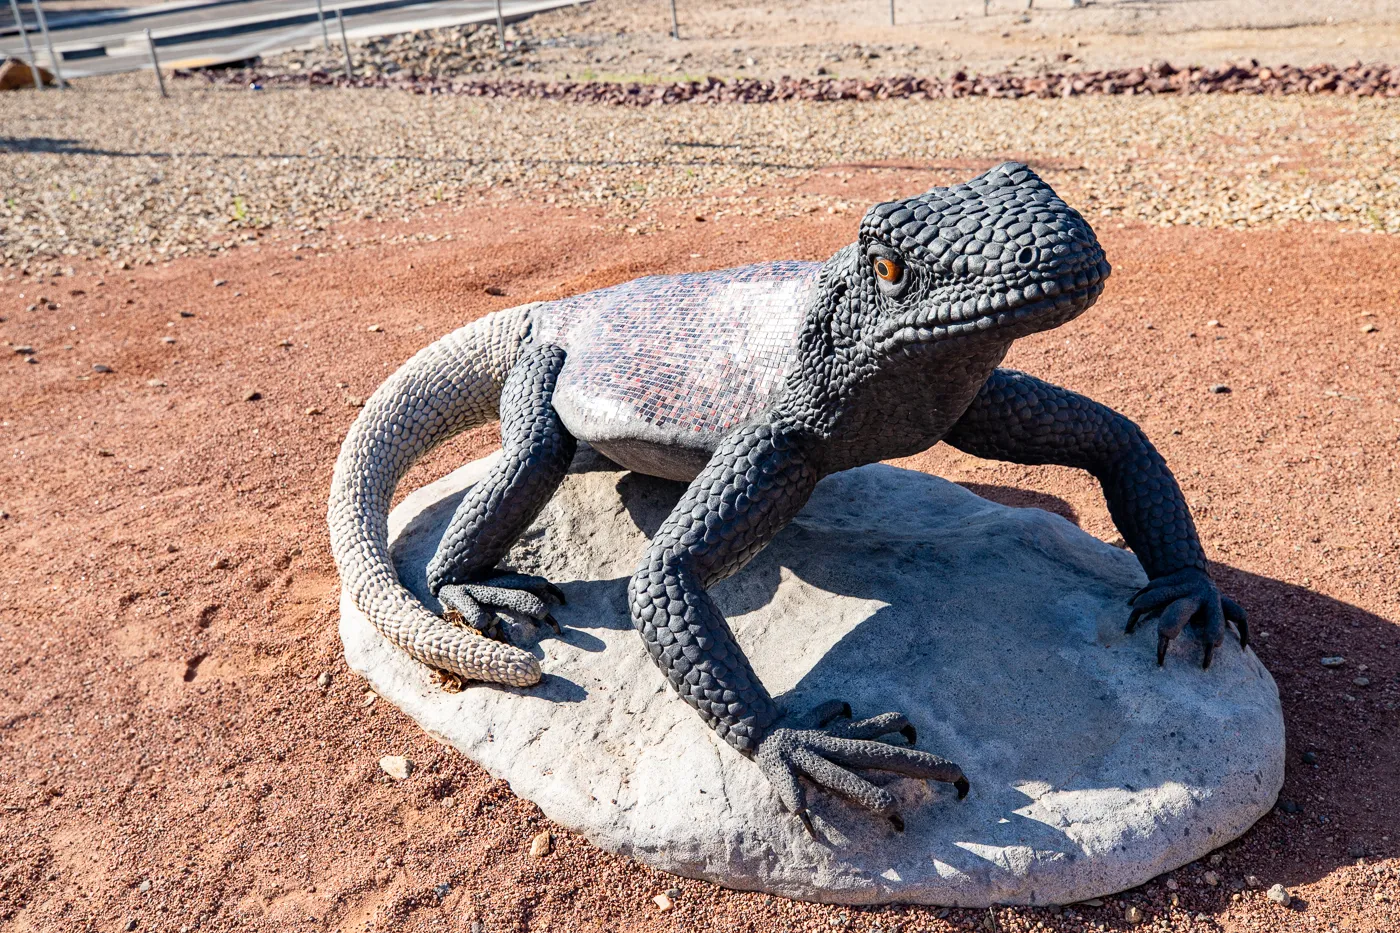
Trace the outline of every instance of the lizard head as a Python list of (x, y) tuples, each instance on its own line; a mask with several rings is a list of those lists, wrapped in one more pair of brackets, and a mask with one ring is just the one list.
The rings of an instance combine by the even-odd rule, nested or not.
[(937, 188), (916, 197), (874, 205), (862, 219), (857, 257), (861, 303), (870, 315), (876, 343), (888, 349), (932, 344), (986, 332), (1003, 341), (1064, 324), (1091, 306), (1101, 292), (1110, 268), (1089, 224), (1027, 166), (1008, 161), (963, 184)]

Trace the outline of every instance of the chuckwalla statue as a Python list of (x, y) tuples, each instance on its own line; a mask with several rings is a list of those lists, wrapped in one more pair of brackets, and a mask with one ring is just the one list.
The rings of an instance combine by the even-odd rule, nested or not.
[[(1216, 590), (1183, 495), (1162, 458), (1135, 423), (1101, 404), (1018, 371), (997, 368), (1014, 339), (1066, 323), (1094, 304), (1111, 270), (1090, 226), (1025, 165), (1007, 162), (968, 182), (872, 207), (861, 221), (859, 239), (824, 262), (776, 262), (705, 273), (649, 277), (574, 297), (495, 312), (442, 338), (413, 357), (373, 394), (348, 434), (336, 466), (329, 505), (330, 539), (345, 589), (381, 633), (424, 664), (467, 678), (529, 687), (542, 677), (532, 654), (491, 637), (499, 610), (554, 624), (547, 603), (563, 597), (551, 583), (497, 566), (561, 483), (580, 438), (625, 468), (690, 484), (629, 581), (630, 616), (654, 661), (680, 695), (734, 748), (757, 761), (787, 808), (807, 822), (804, 779), (901, 823), (892, 795), (855, 772), (881, 770), (953, 783), (964, 796), (969, 784), (958, 766), (930, 753), (881, 740), (899, 733), (913, 746), (914, 729), (899, 712), (856, 721), (835, 701), (799, 720), (787, 718), (760, 681), (706, 589), (743, 568), (800, 511), (822, 476), (877, 461), (911, 455), (942, 441), (976, 457), (1083, 468), (1099, 479), (1114, 521), (1151, 580), (1125, 611), (1128, 632), (1143, 618), (1157, 618), (1159, 664), (1170, 641), (1190, 625), (1203, 642), (1206, 666), (1232, 620), (1247, 643), (1245, 612)], [(447, 619), (432, 613), (397, 582), (387, 546), (387, 513), (398, 480), (419, 456), (451, 435), (500, 417), (503, 454), (491, 475), (465, 496), (429, 568), (429, 584), (447, 610)]]

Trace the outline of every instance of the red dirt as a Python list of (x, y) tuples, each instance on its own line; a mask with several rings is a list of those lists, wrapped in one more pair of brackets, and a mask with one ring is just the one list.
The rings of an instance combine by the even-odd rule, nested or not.
[[(381, 701), (365, 707), (365, 685), (345, 668), (335, 627), (337, 585), (322, 516), (332, 461), (356, 409), (349, 406), (428, 340), (489, 310), (659, 272), (717, 267), (772, 257), (824, 257), (854, 234), (854, 215), (814, 215), (794, 224), (678, 218), (660, 235), (627, 236), (588, 214), (518, 202), (418, 217), (412, 228), (454, 235), (452, 242), (290, 252), (284, 243), (127, 272), (93, 265), (45, 285), (18, 279), (0, 286), (0, 336), (36, 348), (37, 366), (10, 352), (0, 367), (0, 430), (7, 466), (0, 497), (0, 642), (8, 659), (0, 689), (1, 930), (102, 930), (347, 929), (941, 930), (984, 923), (984, 913), (917, 908), (847, 909), (795, 903), (664, 876), (556, 829), (553, 855), (530, 858), (530, 836), (549, 826), (540, 813)], [(1000, 912), (1000, 929), (1126, 927), (1122, 908), (1134, 904), (1172, 929), (1392, 931), (1400, 927), (1400, 820), (1394, 800), (1400, 691), (1400, 480), (1394, 464), (1400, 451), (1400, 254), (1393, 239), (1312, 226), (1256, 233), (1106, 225), (1100, 232), (1116, 270), (1102, 303), (1075, 323), (1019, 344), (1010, 362), (1090, 394), (1136, 418), (1159, 443), (1186, 490), (1223, 588), (1251, 610), (1262, 656), (1281, 686), (1290, 744), (1286, 797), (1302, 812), (1269, 814), (1213, 867), (1201, 862), (1173, 873), (1180, 909), (1162, 880), (1071, 915), (1025, 908)], [(1055, 508), (1104, 538), (1114, 534), (1095, 484), (1073, 471), (988, 464), (942, 448), (911, 460), (1002, 501)], [(877, 169), (836, 189), (857, 203), (918, 189), (934, 178), (926, 171)], [(415, 485), (492, 445), (491, 430), (449, 444), (409, 477)], [(1296, 901), (1287, 910), (1231, 885), (1248, 875), (1288, 885)], [(383, 754), (406, 754), (419, 768), (406, 783), (391, 782), (376, 765)], [(662, 914), (651, 898), (676, 887), (675, 908)], [(1322, 668), (1320, 657), (1345, 655), (1344, 668)], [(26, 312), (40, 294), (60, 307)], [(345, 228), (351, 236), (376, 236), (378, 227)]]

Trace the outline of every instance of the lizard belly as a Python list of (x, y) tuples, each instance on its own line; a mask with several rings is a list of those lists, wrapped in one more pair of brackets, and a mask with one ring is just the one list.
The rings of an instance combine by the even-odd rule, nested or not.
[(568, 355), (555, 387), (554, 406), (569, 431), (627, 469), (671, 479), (690, 480), (699, 474), (725, 434), (758, 416), (779, 392), (795, 361), (797, 336), (811, 302), (820, 265), (815, 263), (776, 263), (717, 272), (649, 278), (558, 302), (543, 319), (538, 337), (564, 346)]

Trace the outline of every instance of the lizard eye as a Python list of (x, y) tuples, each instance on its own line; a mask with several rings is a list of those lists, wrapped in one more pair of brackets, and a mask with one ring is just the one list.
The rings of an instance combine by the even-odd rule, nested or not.
[(892, 285), (898, 284), (903, 276), (903, 268), (899, 262), (884, 256), (875, 256), (873, 262), (873, 269), (878, 278)]

